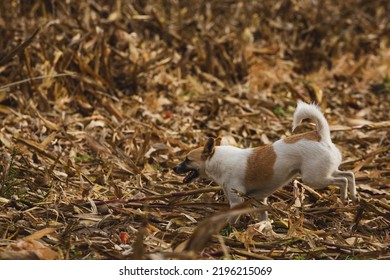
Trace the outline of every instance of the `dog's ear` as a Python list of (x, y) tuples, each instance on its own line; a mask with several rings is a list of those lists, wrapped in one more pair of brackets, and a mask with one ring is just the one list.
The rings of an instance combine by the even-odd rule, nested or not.
[(207, 160), (209, 158), (214, 154), (215, 148), (215, 139), (213, 138), (209, 138), (206, 143), (204, 147), (202, 152), (202, 156), (201, 156), (203, 160)]

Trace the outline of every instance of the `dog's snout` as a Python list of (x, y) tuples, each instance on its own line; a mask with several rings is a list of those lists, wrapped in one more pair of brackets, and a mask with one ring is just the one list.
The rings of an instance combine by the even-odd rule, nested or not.
[(183, 162), (180, 163), (174, 167), (173, 166), (173, 171), (177, 174), (183, 174), (189, 172), (190, 170), (187, 165)]
[(178, 173), (179, 166), (178, 165), (173, 167), (173, 171), (176, 173)]
[(174, 167), (173, 166), (173, 171), (178, 174), (180, 174), (186, 171), (183, 169), (185, 169), (182, 163), (181, 163), (179, 164)]

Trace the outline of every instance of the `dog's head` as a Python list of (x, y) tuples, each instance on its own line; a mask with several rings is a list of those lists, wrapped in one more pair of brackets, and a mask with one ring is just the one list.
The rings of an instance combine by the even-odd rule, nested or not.
[(183, 180), (183, 183), (190, 183), (195, 179), (199, 177), (206, 177), (205, 166), (205, 162), (213, 156), (215, 149), (215, 139), (209, 138), (206, 143), (204, 147), (197, 148), (189, 152), (184, 160), (173, 168), (173, 171), (178, 174), (187, 174)]

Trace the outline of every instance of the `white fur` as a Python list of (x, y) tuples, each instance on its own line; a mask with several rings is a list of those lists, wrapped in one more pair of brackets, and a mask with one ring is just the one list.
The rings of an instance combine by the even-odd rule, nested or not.
[(214, 154), (210, 159), (206, 161), (206, 165), (205, 170), (207, 175), (223, 188), (225, 194), (228, 198), (229, 202), (232, 207), (242, 202), (244, 200), (234, 192), (234, 189), (243, 193), (246, 191), (243, 183), (245, 178), (246, 163), (253, 150), (251, 149), (242, 149), (231, 146), (219, 146), (215, 148)]
[(321, 140), (326, 142), (331, 143), (330, 132), (329, 126), (327, 121), (323, 115), (319, 107), (313, 104), (308, 104), (301, 101), (298, 101), (297, 107), (293, 119), (293, 127), (292, 131), (294, 131), (299, 124), (300, 124), (302, 120), (306, 119), (310, 119), (315, 121), (319, 135), (321, 136)]
[(328, 143), (324, 141), (317, 142), (303, 139), (293, 144), (287, 144), (281, 140), (276, 141), (273, 145), (274, 150), (276, 154), (276, 161), (274, 165), (274, 176), (281, 185), (288, 183), (291, 179), (299, 173), (301, 173), (304, 181), (314, 187), (323, 185), (322, 181), (325, 177), (329, 177), (337, 169), (341, 162), (341, 155), (339, 151), (333, 143)]
[[(287, 143), (280, 139), (271, 145), (276, 155), (276, 159), (273, 165), (273, 178), (267, 183), (259, 182), (256, 192), (251, 191), (253, 195), (264, 200), (279, 188), (285, 185), (298, 174), (301, 174), (302, 181), (314, 188), (323, 188), (329, 185), (338, 185), (341, 189), (341, 198), (344, 203), (347, 198), (347, 190), (348, 188), (353, 201), (357, 200), (354, 176), (352, 172), (345, 172), (338, 170), (341, 160), (341, 155), (339, 151), (332, 142), (330, 136), (329, 126), (325, 118), (317, 106), (299, 102), (294, 116), (293, 129), (305, 118), (309, 118), (315, 121), (317, 126), (317, 131), (321, 138), (321, 141), (308, 140), (302, 139), (294, 143)], [(214, 155), (205, 162), (205, 170), (206, 174), (222, 187), (232, 207), (242, 202), (243, 198), (236, 194), (235, 190), (246, 194), (245, 179), (248, 159), (253, 152), (253, 149), (242, 149), (231, 146), (219, 146), (215, 148)], [(263, 212), (262, 219), (268, 217)]]

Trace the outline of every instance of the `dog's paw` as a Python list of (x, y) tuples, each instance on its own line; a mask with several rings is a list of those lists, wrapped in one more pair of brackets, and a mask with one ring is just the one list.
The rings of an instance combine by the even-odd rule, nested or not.
[(352, 199), (352, 203), (355, 204), (359, 204), (361, 200), (360, 196), (356, 196), (356, 195), (351, 198)]

